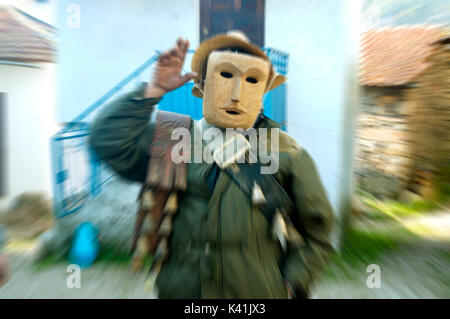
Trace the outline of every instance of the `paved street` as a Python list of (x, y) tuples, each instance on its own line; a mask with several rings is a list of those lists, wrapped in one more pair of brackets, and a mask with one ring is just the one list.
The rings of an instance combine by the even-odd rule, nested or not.
[[(450, 242), (447, 231), (443, 231), (443, 226), (448, 220), (448, 214), (435, 214), (405, 220), (403, 224), (410, 230), (415, 230), (418, 236), (394, 250), (385, 252), (374, 261), (370, 260), (356, 264), (331, 264), (329, 273), (317, 282), (312, 294), (312, 298), (450, 298)], [(67, 288), (67, 278), (71, 273), (67, 272), (68, 263), (58, 262), (39, 267), (32, 263), (30, 256), (34, 243), (30, 241), (10, 241), (5, 250), (11, 259), (13, 273), (9, 282), (0, 289), (0, 298), (85, 298), (89, 299), (102, 298), (152, 298), (156, 295), (144, 291), (144, 274), (132, 274), (127, 263), (98, 261), (90, 268), (81, 271), (81, 288)], [(366, 282), (368, 277), (367, 266), (374, 263), (380, 266), (380, 288), (368, 288)], [(429, 234), (439, 234), (433, 237)]]

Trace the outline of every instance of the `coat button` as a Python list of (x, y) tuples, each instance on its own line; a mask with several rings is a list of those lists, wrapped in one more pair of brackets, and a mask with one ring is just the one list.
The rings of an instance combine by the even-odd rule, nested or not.
[(187, 250), (189, 254), (191, 250), (191, 240), (189, 240), (187, 244)]
[(210, 245), (211, 244), (207, 243), (205, 245), (205, 255), (207, 255), (207, 257), (210, 253)]

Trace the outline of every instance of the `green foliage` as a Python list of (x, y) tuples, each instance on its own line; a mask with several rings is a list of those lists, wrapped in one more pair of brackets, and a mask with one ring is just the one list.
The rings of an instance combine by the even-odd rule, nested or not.
[(365, 267), (370, 264), (377, 263), (384, 254), (397, 250), (401, 246), (405, 239), (409, 240), (415, 236), (401, 225), (396, 223), (395, 226), (388, 229), (375, 231), (368, 231), (350, 228), (344, 238), (341, 251), (333, 255), (329, 267), (325, 270), (324, 275), (329, 278), (337, 278), (338, 274), (343, 275), (351, 280), (353, 269), (358, 268)]
[(35, 271), (39, 271), (51, 266), (58, 264), (65, 263), (67, 259), (64, 254), (61, 254), (53, 253), (39, 260), (35, 263), (33, 264), (33, 268)]
[(371, 219), (385, 219), (388, 217), (395, 219), (403, 217), (418, 215), (430, 212), (440, 207), (438, 203), (420, 197), (413, 199), (406, 203), (394, 200), (379, 200), (370, 194), (358, 189), (357, 193), (360, 199), (367, 209), (364, 213), (365, 216)]
[[(132, 255), (124, 249), (114, 245), (109, 245), (111, 246), (101, 247), (98, 257), (94, 263), (105, 263), (119, 265), (128, 265), (131, 263)], [(69, 252), (64, 253), (54, 253), (49, 255), (35, 263), (34, 267), (37, 271), (56, 264), (63, 263), (67, 263), (69, 259)], [(146, 265), (152, 262), (147, 258)]]
[(439, 168), (438, 172), (434, 181), (433, 182), (435, 185), (438, 192), (437, 196), (437, 200), (441, 202), (446, 203), (450, 202), (450, 163), (445, 163), (447, 164), (440, 165)]
[(354, 229), (350, 229), (346, 237), (345, 237), (340, 256), (345, 261), (349, 263), (355, 263), (362, 262), (366, 264), (374, 262), (381, 253), (395, 249), (398, 245), (398, 239), (395, 234), (391, 234), (371, 232), (363, 231)]
[(122, 264), (131, 262), (132, 255), (128, 252), (114, 245), (103, 247), (102, 247), (99, 253), (99, 255), (96, 261), (96, 262), (117, 263)]

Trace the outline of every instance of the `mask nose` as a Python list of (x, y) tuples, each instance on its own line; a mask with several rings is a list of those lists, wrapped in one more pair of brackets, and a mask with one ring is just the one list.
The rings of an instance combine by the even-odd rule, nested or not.
[(232, 93), (231, 98), (233, 102), (239, 102), (240, 100), (241, 85), (241, 81), (240, 78), (236, 78), (233, 85)]

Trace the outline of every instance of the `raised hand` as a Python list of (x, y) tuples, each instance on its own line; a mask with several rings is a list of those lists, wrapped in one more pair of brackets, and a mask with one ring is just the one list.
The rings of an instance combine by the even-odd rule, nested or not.
[(184, 75), (181, 74), (186, 54), (189, 47), (189, 40), (184, 40), (180, 37), (177, 41), (176, 46), (160, 55), (155, 68), (151, 81), (146, 90), (146, 97), (159, 97), (167, 93), (180, 87), (197, 76), (197, 73), (187, 73)]

